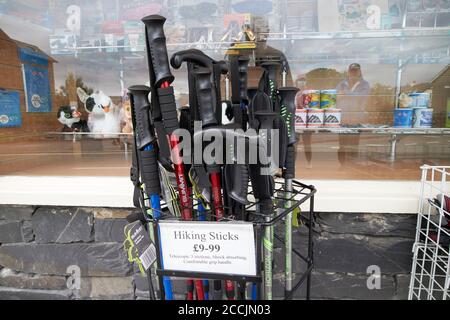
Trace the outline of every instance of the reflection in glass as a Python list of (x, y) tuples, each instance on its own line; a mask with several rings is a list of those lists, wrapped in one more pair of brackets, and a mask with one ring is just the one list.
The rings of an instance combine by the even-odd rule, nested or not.
[[(298, 87), (300, 91), (296, 99), (299, 117), (304, 116), (304, 126), (299, 126), (299, 178), (414, 179), (423, 162), (448, 165), (448, 132), (442, 128), (450, 127), (449, 52), (450, 7), (448, 1), (358, 0), (253, 1), (247, 0), (214, 0), (201, 2), (190, 0), (103, 0), (21, 1), (5, 0), (0, 2), (0, 75), (0, 147), (1, 174), (53, 174), (58, 175), (95, 174), (128, 175), (130, 119), (126, 88), (132, 85), (148, 83), (141, 17), (151, 14), (160, 14), (167, 17), (166, 29), (169, 53), (196, 47), (216, 59), (223, 59), (240, 42), (239, 52), (251, 58), (248, 87), (255, 87), (261, 75), (261, 64), (270, 61), (280, 62), (275, 72), (278, 84)], [(23, 45), (52, 59), (48, 71), (51, 107), (43, 112), (29, 112), (26, 104), (40, 106), (40, 96), (27, 99), (22, 71), (23, 57), (19, 56), (17, 48)], [(180, 107), (189, 103), (186, 69), (174, 70), (176, 94)], [(411, 132), (385, 131), (394, 125), (396, 109), (420, 109), (411, 111)], [(40, 70), (33, 61), (25, 69), (31, 74)], [(308, 113), (307, 109), (314, 109), (309, 118), (312, 126), (308, 128)]]

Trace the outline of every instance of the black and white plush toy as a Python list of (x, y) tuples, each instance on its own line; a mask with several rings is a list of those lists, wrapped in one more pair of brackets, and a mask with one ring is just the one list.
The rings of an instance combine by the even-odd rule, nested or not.
[(89, 132), (89, 129), (86, 120), (81, 119), (81, 114), (76, 107), (70, 106), (61, 106), (58, 110), (57, 114), (57, 118), (60, 123), (64, 125), (61, 132)]
[(88, 95), (82, 88), (77, 88), (77, 93), (80, 100), (85, 106), (86, 111), (89, 113), (88, 121), (88, 125), (90, 132), (96, 134), (91, 137), (98, 138), (116, 138), (116, 134), (120, 133), (120, 110), (112, 101), (110, 97), (105, 94), (101, 91), (97, 91), (90, 95)]

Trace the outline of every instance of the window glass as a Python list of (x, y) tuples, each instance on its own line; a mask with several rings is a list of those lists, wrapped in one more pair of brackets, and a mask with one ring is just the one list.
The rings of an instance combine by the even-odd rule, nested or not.
[[(280, 1), (222, 0), (113, 0), (2, 0), (0, 7), (0, 175), (53, 175), (60, 176), (83, 175), (125, 176), (130, 173), (132, 132), (127, 88), (132, 85), (148, 83), (148, 74), (144, 30), (141, 20), (145, 15), (160, 14), (167, 18), (165, 25), (169, 54), (190, 48), (198, 48), (216, 60), (227, 59), (230, 54), (247, 55), (250, 59), (248, 87), (257, 87), (261, 74), (260, 64), (269, 61), (280, 63), (276, 71), (278, 86), (294, 86), (300, 89), (296, 97), (297, 163), (297, 177), (311, 179), (419, 179), (419, 165), (428, 164), (450, 165), (450, 2), (446, 0), (287, 0)], [(176, 79), (174, 83), (178, 107), (188, 105), (187, 69), (172, 70)], [(226, 80), (222, 77), (222, 99), (226, 97)]]

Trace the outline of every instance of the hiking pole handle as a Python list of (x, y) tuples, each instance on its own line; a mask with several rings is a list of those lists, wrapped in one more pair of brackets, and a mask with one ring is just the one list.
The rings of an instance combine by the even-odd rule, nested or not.
[(248, 185), (249, 179), (249, 175), (248, 168), (246, 164), (227, 164), (224, 168), (225, 173), (226, 185), (228, 190), (228, 194), (230, 198), (239, 203), (245, 205), (249, 204), (247, 197)]
[(180, 51), (173, 54), (170, 60), (171, 66), (175, 69), (179, 69), (184, 62), (192, 63), (199, 66), (209, 68), (212, 70), (213, 65), (220, 65), (220, 73), (224, 74), (228, 73), (228, 67), (226, 61), (217, 61), (208, 56), (200, 50), (196, 49), (188, 49), (186, 50)]
[(159, 15), (149, 15), (141, 20), (145, 24), (146, 30), (147, 47), (149, 51), (149, 64), (151, 64), (153, 68), (155, 78), (154, 81), (154, 87), (159, 88), (165, 82), (173, 83), (175, 77), (171, 74), (168, 56), (166, 44), (166, 39), (163, 28), (166, 20), (165, 18)]
[[(150, 15), (141, 20), (145, 24), (147, 53), (150, 73), (150, 84), (152, 88), (152, 100), (157, 115), (161, 114), (166, 134), (172, 134), (178, 127), (178, 120), (174, 93), (174, 89), (168, 85), (174, 81), (174, 77), (171, 73), (170, 68), (166, 44), (166, 39), (163, 28), (166, 19), (159, 15)], [(154, 92), (157, 95), (153, 96)]]
[(229, 59), (230, 67), (231, 89), (232, 92), (231, 97), (232, 103), (235, 105), (239, 105), (242, 99), (247, 100), (247, 94), (246, 90), (247, 86), (247, 74), (249, 59), (248, 57), (236, 56), (230, 56)]
[[(159, 168), (157, 158), (157, 149), (155, 143), (155, 138), (154, 129), (150, 121), (151, 117), (150, 112), (150, 103), (148, 98), (151, 88), (144, 86), (133, 86), (128, 89), (129, 93), (132, 113), (132, 119), (134, 128), (136, 144), (134, 148), (138, 148), (138, 161), (140, 165), (142, 181), (145, 186), (145, 191), (150, 201), (150, 206), (152, 210), (152, 215), (155, 220), (161, 218), (161, 198), (160, 200), (161, 187), (159, 177)], [(166, 300), (172, 300), (173, 296), (170, 279), (167, 277), (162, 277), (164, 292), (164, 296)], [(148, 274), (149, 286), (151, 293), (153, 293), (151, 283), (151, 274), (148, 269)]]
[(276, 73), (279, 66), (280, 66), (280, 62), (270, 61), (269, 62), (265, 62), (260, 65), (263, 69), (267, 71), (268, 75), (270, 80), (274, 81), (276, 83), (277, 75)]
[(142, 149), (154, 141), (155, 137), (153, 130), (151, 126), (150, 113), (150, 103), (148, 100), (148, 96), (150, 92), (150, 88), (146, 86), (133, 86), (128, 88), (133, 117), (132, 118), (133, 122), (133, 126), (135, 129), (136, 146), (138, 149)]
[(288, 139), (288, 145), (294, 145), (297, 141), (295, 130), (295, 98), (297, 93), (300, 89), (293, 87), (284, 87), (278, 89), (278, 93), (280, 98), (281, 112), (281, 116), (285, 123), (286, 123)]
[(269, 111), (258, 111), (254, 113), (255, 117), (259, 124), (258, 130), (267, 130), (274, 129), (274, 122), (278, 116), (279, 115), (275, 112)]
[(243, 100), (248, 101), (247, 89), (248, 73), (249, 58), (247, 56), (243, 56), (238, 58), (238, 67), (239, 87), (239, 97), (241, 101)]
[(157, 150), (152, 144), (155, 140), (154, 130), (150, 120), (150, 103), (148, 99), (150, 88), (145, 86), (133, 86), (128, 89), (129, 93), (132, 112), (132, 120), (136, 137), (136, 147), (139, 151), (139, 160), (141, 163), (141, 170), (142, 180), (145, 185), (145, 189), (148, 196), (161, 194), (161, 189), (159, 179), (159, 171), (157, 159)]
[(217, 125), (217, 120), (215, 116), (215, 108), (217, 103), (216, 99), (216, 92), (211, 80), (212, 72), (211, 70), (207, 68), (202, 67), (197, 69), (194, 73), (195, 79), (197, 100), (199, 111), (199, 115), (202, 122), (202, 127), (208, 127), (212, 125)]

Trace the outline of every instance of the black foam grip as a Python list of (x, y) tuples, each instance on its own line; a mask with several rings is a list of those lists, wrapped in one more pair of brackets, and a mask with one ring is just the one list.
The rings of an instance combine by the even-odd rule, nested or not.
[(265, 92), (258, 90), (253, 97), (251, 104), (251, 113), (252, 117), (255, 117), (255, 113), (261, 111), (273, 111), (272, 102), (270, 98)]
[(163, 166), (167, 171), (171, 172), (175, 171), (172, 165), (171, 157), (171, 153), (166, 131), (165, 130), (162, 121), (155, 121), (154, 123), (154, 127), (158, 137), (158, 148), (159, 146), (158, 153), (158, 160)]
[[(184, 61), (188, 63), (189, 96), (190, 106), (197, 106), (197, 100), (193, 92), (195, 89), (195, 81), (193, 73), (196, 68), (201, 67), (207, 68), (212, 71), (214, 80), (214, 86), (216, 99), (216, 104), (214, 107), (217, 124), (222, 122), (222, 112), (220, 102), (221, 98), (220, 84), (221, 74), (226, 74), (228, 71), (228, 67), (226, 61), (216, 61), (198, 49), (188, 49), (186, 50), (180, 51), (172, 55), (170, 62), (175, 69), (179, 69), (182, 65)], [(195, 107), (191, 111), (194, 116), (194, 119), (199, 119), (196, 115), (197, 111)]]
[(161, 188), (159, 178), (159, 169), (157, 159), (157, 153), (155, 149), (152, 150), (144, 150), (140, 152), (141, 166), (141, 170), (142, 180), (145, 185), (145, 188), (147, 195), (161, 194)]
[(279, 131), (279, 162), (280, 168), (283, 168), (285, 164), (286, 160), (286, 156), (288, 144), (288, 138), (289, 140), (288, 134), (287, 125), (282, 118), (278, 115), (277, 118), (277, 128)]
[(132, 165), (130, 169), (130, 179), (132, 182), (134, 186), (133, 201), (133, 203), (136, 208), (140, 208), (141, 204), (140, 203), (141, 194), (138, 167), (137, 152), (136, 148), (133, 142), (132, 161)]
[(237, 56), (232, 55), (230, 56), (229, 57), (230, 70), (231, 90), (231, 100), (233, 104), (239, 104), (240, 102), (240, 98), (239, 69), (239, 57)]
[(248, 106), (248, 113), (250, 125), (250, 127), (254, 127), (252, 126), (252, 122), (254, 121), (254, 113), (253, 115), (254, 109), (252, 105), (253, 101), (253, 100), (255, 96), (258, 91), (258, 88), (253, 87), (247, 89), (247, 95), (249, 103)]
[[(191, 128), (190, 109), (189, 107), (183, 107), (178, 111), (180, 111), (179, 124), (180, 128), (192, 132), (193, 128)], [(184, 172), (189, 172), (191, 168), (191, 164), (185, 163), (184, 164)], [(192, 187), (192, 183), (190, 179), (187, 179), (187, 184), (190, 189)], [(180, 155), (183, 156), (183, 155), (184, 154)]]
[(243, 111), (240, 105), (241, 104), (233, 104), (232, 107), (232, 112), (234, 120), (234, 123), (239, 124), (239, 127), (242, 127), (243, 123), (244, 117)]
[(190, 62), (203, 67), (212, 68), (212, 66), (215, 61), (201, 51), (197, 49), (187, 49), (174, 53), (170, 59), (170, 63), (173, 68), (178, 69), (182, 66), (183, 62)]
[(294, 179), (295, 177), (295, 171), (296, 151), (296, 147), (295, 145), (292, 145), (288, 146), (287, 151), (285, 166), (284, 177), (286, 179)]
[(140, 199), (141, 197), (141, 190), (139, 186), (137, 185), (134, 186), (133, 199), (133, 203), (134, 207), (139, 208), (141, 207)]
[(263, 68), (268, 72), (269, 79), (275, 82), (276, 85), (277, 75), (277, 71), (280, 64), (279, 62), (271, 61), (267, 62), (265, 62), (260, 65)]
[(247, 56), (246, 56), (239, 57), (238, 62), (239, 87), (239, 96), (240, 100), (248, 100), (247, 91), (248, 71), (249, 58)]
[(248, 169), (247, 165), (243, 164), (229, 164), (225, 166), (225, 174), (226, 184), (228, 188), (228, 194), (232, 199), (241, 204), (248, 204), (247, 196), (249, 176)]
[(166, 45), (166, 39), (163, 27), (166, 20), (165, 18), (159, 15), (151, 15), (142, 19), (142, 20), (146, 27), (146, 36), (147, 48), (151, 51), (146, 53), (149, 55), (149, 61), (152, 65), (155, 77), (155, 81), (154, 86), (158, 88), (166, 81), (170, 83), (174, 82), (174, 77), (171, 73), (169, 63)]
[(274, 180), (272, 176), (262, 175), (261, 173), (262, 165), (252, 164), (254, 165), (249, 165), (249, 174), (255, 198), (260, 199), (264, 199), (271, 198), (274, 193)]
[(226, 62), (223, 61), (224, 65), (217, 63), (219, 64), (214, 64), (213, 69), (214, 81), (214, 85), (216, 92), (216, 100), (215, 117), (217, 121), (218, 124), (222, 124), (222, 102), (221, 81), (221, 74), (223, 70), (224, 66), (228, 71), (228, 67), (226, 63)]
[(191, 133), (193, 132), (190, 109), (188, 106), (186, 106), (179, 109), (180, 116), (179, 119), (179, 127), (188, 131)]
[(258, 111), (254, 113), (255, 118), (258, 122), (259, 124), (259, 128), (257, 129), (267, 129), (267, 130), (276, 128), (274, 123), (276, 119), (277, 121), (278, 115), (278, 114), (274, 112), (268, 111)]
[(134, 128), (135, 137), (136, 141), (136, 145), (138, 149), (142, 149), (153, 141), (155, 136), (153, 127), (151, 126), (150, 105), (148, 98), (150, 92), (150, 88), (145, 86), (133, 86), (128, 88), (132, 113), (132, 120)]
[(179, 128), (178, 116), (177, 114), (176, 105), (173, 87), (168, 87), (166, 88), (160, 88), (157, 90), (159, 103), (161, 110), (163, 121), (164, 127), (167, 134), (172, 134), (175, 130)]
[(199, 66), (210, 68), (215, 64), (219, 65), (218, 71), (222, 74), (226, 74), (228, 71), (228, 67), (226, 61), (217, 61), (213, 59), (207, 55), (203, 52), (197, 49), (188, 49), (177, 52), (173, 54), (170, 60), (171, 66), (176, 69), (180, 68), (183, 62), (191, 62)]
[(281, 111), (281, 115), (285, 122), (288, 130), (288, 138), (289, 136), (288, 143), (289, 145), (294, 144), (297, 142), (295, 131), (295, 109), (296, 111), (295, 103), (295, 99), (296, 95), (299, 90), (298, 88), (290, 87), (283, 87), (278, 90), (280, 99), (280, 105), (285, 107)]
[(217, 124), (217, 120), (215, 116), (215, 109), (217, 105), (216, 92), (211, 79), (212, 74), (212, 70), (205, 68), (199, 68), (194, 72), (196, 88), (197, 102), (199, 110), (199, 116), (202, 122), (202, 126), (206, 127)]

